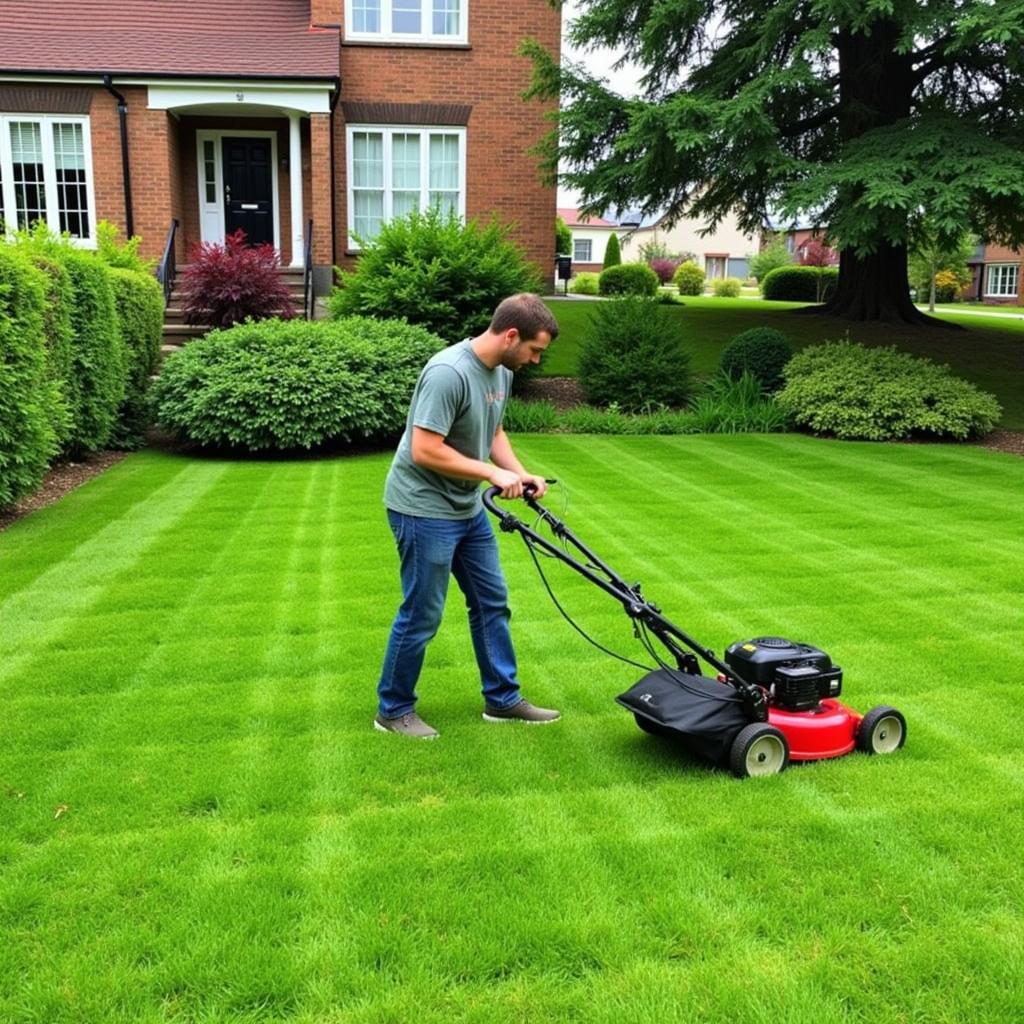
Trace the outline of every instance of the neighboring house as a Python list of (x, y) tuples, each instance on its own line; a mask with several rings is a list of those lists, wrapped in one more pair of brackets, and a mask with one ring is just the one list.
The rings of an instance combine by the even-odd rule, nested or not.
[[(812, 240), (824, 244), (824, 229), (810, 221), (795, 221), (787, 222), (770, 217), (766, 220), (763, 238), (765, 245), (773, 234), (781, 234), (785, 241), (786, 248), (793, 258), (794, 264), (801, 264), (807, 246)], [(828, 266), (839, 266), (839, 252), (825, 245)]]
[(148, 0), (136, 4), (106, 0), (4, 0), (0, 17), (0, 217), (13, 228), (41, 219), (87, 246), (95, 245), (97, 220), (106, 219), (143, 238), (142, 255), (160, 257), (173, 220), (178, 264), (198, 241), (217, 242), (239, 227), (253, 240), (274, 243), (285, 266), (303, 265), (309, 221), (317, 291), (329, 288), (332, 264), (351, 264), (359, 250), (356, 233), (370, 239), (391, 216), (435, 204), (468, 218), (497, 216), (516, 225), (513, 237), (545, 272), (552, 266), (555, 188), (542, 184), (531, 148), (546, 134), (552, 105), (522, 102), (531, 64), (516, 53), (520, 40), (529, 35), (556, 53), (560, 46), (560, 14), (544, 0), (523, 0), (512, 6), (492, 0), (285, 0)]
[(574, 208), (558, 208), (557, 213), (569, 228), (572, 235), (572, 272), (590, 271), (601, 272), (608, 240), (612, 233), (617, 233), (617, 225), (612, 221), (598, 217), (581, 217), (578, 210)]
[(1024, 251), (993, 244), (979, 245), (973, 259), (967, 262), (973, 276), (972, 285), (962, 294), (963, 298), (976, 300), (993, 305), (1023, 305), (1021, 288)]
[(759, 240), (756, 236), (744, 234), (732, 215), (723, 220), (713, 232), (702, 237), (700, 233), (705, 226), (704, 222), (694, 218), (684, 218), (668, 229), (663, 214), (645, 218), (637, 214), (627, 214), (620, 218), (619, 225), (628, 232), (622, 237), (622, 257), (624, 262), (641, 261), (640, 247), (656, 242), (665, 245), (671, 254), (693, 253), (708, 279), (731, 277), (744, 279), (748, 277), (748, 257), (759, 249)]

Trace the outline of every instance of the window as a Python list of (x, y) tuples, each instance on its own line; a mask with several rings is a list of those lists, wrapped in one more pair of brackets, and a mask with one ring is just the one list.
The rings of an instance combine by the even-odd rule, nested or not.
[(12, 229), (26, 228), (38, 221), (44, 221), (54, 233), (69, 233), (71, 237), (86, 242), (94, 242), (91, 160), (88, 119), (63, 116), (35, 115), (0, 115), (0, 218)]
[(349, 231), (351, 248), (358, 248), (354, 234), (368, 241), (377, 236), (383, 222), (434, 206), (445, 212), (464, 216), (465, 176), (465, 129), (443, 129), (348, 126)]
[(403, 42), (467, 43), (466, 23), (467, 19), (466, 0), (355, 0), (346, 6), (346, 39)]
[(592, 261), (592, 240), (588, 239), (581, 239), (573, 238), (573, 262), (588, 263)]
[(708, 279), (724, 278), (726, 275), (726, 257), (722, 256), (705, 256), (705, 272)]
[(997, 264), (987, 267), (987, 277), (986, 296), (995, 297), (1017, 297), (1018, 290), (1019, 264)]

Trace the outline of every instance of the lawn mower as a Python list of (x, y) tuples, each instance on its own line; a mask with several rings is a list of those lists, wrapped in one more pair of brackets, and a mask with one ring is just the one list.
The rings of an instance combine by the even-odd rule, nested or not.
[[(907, 729), (905, 717), (893, 707), (878, 705), (862, 716), (840, 702), (842, 670), (826, 652), (814, 646), (776, 636), (762, 636), (730, 644), (721, 660), (662, 615), (661, 609), (643, 595), (640, 583), (629, 584), (586, 546), (527, 489), (523, 499), (537, 517), (534, 527), (494, 504), (501, 490), (492, 486), (483, 493), (484, 505), (497, 519), (503, 532), (518, 532), (524, 540), (550, 597), (566, 620), (590, 642), (612, 656), (647, 671), (645, 676), (615, 700), (632, 714), (643, 732), (673, 740), (691, 753), (731, 769), (738, 778), (781, 773), (789, 763), (837, 758), (857, 749), (869, 754), (892, 754), (904, 745)], [(620, 602), (634, 625), (634, 633), (657, 664), (656, 668), (622, 657), (593, 640), (570, 618), (552, 592), (537, 553), (557, 558)], [(558, 544), (536, 531), (541, 522), (547, 526)], [(670, 653), (671, 665), (656, 648), (654, 638)], [(701, 660), (714, 670), (714, 676), (701, 674)]]

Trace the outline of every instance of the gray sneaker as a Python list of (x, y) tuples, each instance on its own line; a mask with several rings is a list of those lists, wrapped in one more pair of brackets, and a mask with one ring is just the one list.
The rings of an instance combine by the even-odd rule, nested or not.
[(502, 709), (496, 708), (486, 705), (482, 716), (485, 721), (496, 723), (519, 721), (531, 724), (547, 724), (556, 721), (560, 718), (560, 712), (556, 710), (537, 707), (524, 700), (510, 707)]
[(383, 732), (392, 732), (412, 738), (423, 739), (431, 739), (438, 738), (440, 734), (425, 722), (415, 712), (410, 712), (394, 718), (386, 718), (378, 714), (374, 719), (374, 728)]

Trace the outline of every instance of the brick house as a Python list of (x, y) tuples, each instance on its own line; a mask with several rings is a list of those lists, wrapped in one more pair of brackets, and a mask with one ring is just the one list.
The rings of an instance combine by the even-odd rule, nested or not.
[(575, 207), (559, 207), (557, 213), (569, 228), (572, 236), (572, 272), (600, 272), (602, 268), (609, 237), (613, 233), (619, 234), (616, 223), (600, 217), (583, 217)]
[(555, 188), (541, 184), (532, 146), (549, 130), (546, 106), (519, 98), (530, 77), (530, 61), (515, 54), (520, 40), (530, 35), (552, 52), (560, 48), (560, 14), (543, 0), (354, 0), (260, 0), (154, 0), (127, 4), (106, 0), (4, 0), (0, 22), (0, 218), (17, 227), (41, 218), (90, 247), (100, 218), (141, 236), (144, 256), (160, 257), (173, 220), (179, 222), (173, 247), (180, 265), (196, 241), (217, 241), (240, 226), (253, 240), (273, 242), (284, 266), (302, 266), (310, 220), (315, 283), (319, 293), (329, 289), (332, 264), (351, 265), (359, 251), (354, 232), (371, 238), (384, 219), (433, 203), (469, 218), (496, 215), (515, 224), (513, 237), (547, 274), (554, 260)]

